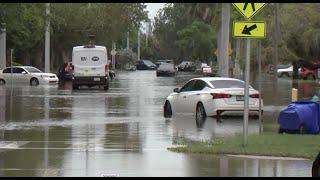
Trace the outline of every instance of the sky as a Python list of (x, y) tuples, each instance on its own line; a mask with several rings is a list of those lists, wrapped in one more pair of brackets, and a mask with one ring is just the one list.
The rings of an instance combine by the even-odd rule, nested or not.
[[(158, 10), (159, 10), (167, 3), (143, 3), (147, 6), (146, 8), (148, 12), (148, 16), (150, 20), (151, 18), (151, 21), (153, 21), (155, 16), (157, 15)], [(146, 28), (145, 28), (146, 26), (144, 22), (142, 22), (142, 26), (141, 30), (144, 34), (146, 32)]]
[(165, 7), (163, 6), (167, 3), (145, 3), (146, 7), (147, 5), (147, 9), (149, 12), (149, 18), (153, 20), (156, 15), (158, 10), (163, 7)]

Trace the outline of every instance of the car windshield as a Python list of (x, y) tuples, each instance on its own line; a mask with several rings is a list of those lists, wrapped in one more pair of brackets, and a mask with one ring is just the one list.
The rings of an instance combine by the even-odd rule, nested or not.
[[(213, 80), (215, 81), (210, 81), (210, 82), (214, 87), (215, 88), (244, 88), (245, 85), (244, 82), (235, 80)], [(251, 86), (248, 87), (252, 88)]]
[(30, 73), (42, 73), (42, 71), (36, 68), (32, 67), (25, 67), (26, 70)]

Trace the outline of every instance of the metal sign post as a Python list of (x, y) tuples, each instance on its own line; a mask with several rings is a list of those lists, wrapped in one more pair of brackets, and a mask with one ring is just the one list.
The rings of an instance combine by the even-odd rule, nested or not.
[(245, 83), (244, 100), (244, 115), (243, 132), (244, 132), (243, 139), (243, 145), (245, 146), (247, 145), (248, 127), (248, 121), (249, 103), (249, 79), (250, 73), (249, 75), (250, 69), (250, 38), (247, 38), (246, 41), (246, 51), (245, 74)]
[[(265, 38), (266, 34), (265, 22), (261, 21), (250, 21), (250, 18), (257, 14), (257, 12), (263, 8), (267, 3), (232, 3), (235, 7), (248, 21), (239, 21), (233, 23), (233, 37), (240, 38), (246, 38), (246, 45), (245, 74), (245, 78), (244, 101), (244, 111), (243, 134), (243, 146), (247, 145), (248, 130), (249, 102), (249, 95), (250, 61), (250, 38)], [(261, 119), (261, 100), (259, 96), (259, 124)], [(259, 134), (261, 131), (260, 124), (259, 126)], [(259, 88), (259, 93), (261, 93), (260, 90), (260, 85)], [(259, 78), (260, 76), (260, 70), (259, 72)]]

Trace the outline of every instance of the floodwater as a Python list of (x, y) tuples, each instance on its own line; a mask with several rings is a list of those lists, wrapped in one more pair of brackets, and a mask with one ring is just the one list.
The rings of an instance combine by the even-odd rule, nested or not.
[[(243, 131), (242, 117), (223, 118), (221, 122), (213, 118), (207, 118), (202, 127), (197, 127), (194, 116), (187, 115), (174, 117), (169, 119), (164, 119), (162, 109), (165, 98), (176, 87), (180, 86), (195, 75), (184, 73), (180, 74), (176, 77), (156, 77), (155, 71), (145, 71), (123, 72), (119, 71), (108, 92), (98, 89), (82, 89), (73, 91), (70, 83), (59, 85), (34, 87), (18, 85), (10, 85), (0, 86), (0, 176), (115, 176), (119, 177), (130, 176), (311, 176), (312, 160), (293, 160), (249, 158), (229, 156), (189, 154), (169, 152), (166, 147), (172, 147), (178, 138), (194, 140), (205, 140), (234, 135)], [(271, 131), (277, 133), (278, 127), (276, 120), (280, 110), (290, 102), (292, 83), (290, 79), (280, 79), (276, 82), (268, 75), (263, 75), (260, 81), (265, 105), (263, 117), (264, 131)], [(294, 85), (300, 88), (299, 98), (307, 99), (318, 93), (318, 83), (310, 81), (298, 81)], [(259, 123), (257, 119), (249, 119), (249, 133), (259, 133)], [(253, 86), (257, 89), (258, 77), (251, 77)]]

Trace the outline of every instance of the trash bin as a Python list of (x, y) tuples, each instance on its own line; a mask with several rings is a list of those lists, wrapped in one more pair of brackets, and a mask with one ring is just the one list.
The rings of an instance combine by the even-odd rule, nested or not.
[(302, 128), (303, 129), (303, 133), (310, 134), (319, 134), (319, 127), (320, 123), (319, 118), (319, 102), (307, 101), (297, 101), (289, 104), (288, 107), (281, 111), (279, 116), (278, 118), (278, 122), (280, 125), (279, 133), (285, 132), (288, 133), (300, 133)]
[(319, 152), (316, 158), (313, 163), (312, 168), (312, 177), (320, 177), (320, 152)]

